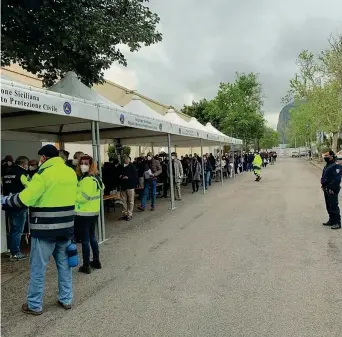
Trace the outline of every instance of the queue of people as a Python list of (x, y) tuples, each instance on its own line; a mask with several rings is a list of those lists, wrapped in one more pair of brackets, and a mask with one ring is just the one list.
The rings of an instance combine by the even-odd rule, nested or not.
[[(132, 161), (128, 155), (124, 156), (121, 164), (117, 159), (105, 164), (102, 169), (103, 181), (100, 176), (96, 161), (90, 156), (80, 152), (75, 153), (72, 160), (69, 160), (69, 152), (57, 149), (52, 145), (45, 145), (39, 151), (40, 161), (32, 160), (22, 155), (15, 160), (10, 156), (6, 156), (2, 163), (2, 206), (7, 212), (10, 223), (10, 246), (11, 260), (16, 261), (28, 258), (20, 250), (20, 244), (25, 224), (29, 216), (31, 243), (30, 266), (30, 279), (27, 300), (21, 308), (24, 313), (38, 315), (42, 314), (42, 308), (46, 268), (51, 256), (55, 259), (58, 273), (59, 287), (58, 304), (66, 310), (70, 309), (73, 297), (72, 286), (72, 267), (69, 263), (72, 242), (80, 242), (82, 246), (82, 265), (78, 268), (81, 273), (90, 274), (92, 269), (101, 269), (100, 254), (95, 230), (99, 215), (101, 194), (119, 191), (122, 204), (122, 213), (120, 220), (132, 220), (136, 189), (140, 191), (140, 204), (137, 209), (143, 213), (147, 208), (147, 201), (150, 200), (152, 212), (156, 208), (157, 186), (162, 186), (162, 196), (167, 197), (172, 179), (177, 201), (182, 199), (182, 186), (191, 182), (193, 194), (198, 192), (201, 184), (206, 190), (211, 186), (212, 181), (232, 177), (233, 171), (238, 174), (244, 170), (245, 164), (251, 161), (248, 154), (246, 161), (244, 154), (225, 154), (221, 157), (213, 154), (197, 155), (187, 155), (178, 159), (176, 151), (171, 154), (171, 166), (166, 155), (155, 155), (151, 152)], [(261, 157), (257, 155), (253, 157), (252, 166), (256, 164), (255, 158)], [(92, 260), (89, 258), (92, 250)]]

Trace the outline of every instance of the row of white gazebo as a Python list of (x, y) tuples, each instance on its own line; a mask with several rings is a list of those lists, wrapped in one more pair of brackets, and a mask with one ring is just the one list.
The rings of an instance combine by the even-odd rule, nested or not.
[[(2, 139), (8, 137), (25, 139), (25, 135), (32, 136), (44, 142), (59, 142), (63, 148), (63, 143), (91, 141), (93, 148), (93, 155), (100, 165), (100, 143), (108, 139), (120, 139), (121, 145), (137, 145), (168, 146), (169, 160), (171, 155), (171, 146), (186, 147), (201, 145), (203, 156), (203, 146), (219, 145), (221, 149), (223, 144), (229, 144), (236, 147), (241, 147), (242, 141), (225, 135), (216, 129), (209, 122), (205, 127), (194, 118), (187, 122), (171, 108), (164, 116), (158, 113), (146, 105), (136, 96), (124, 108), (103, 97), (79, 81), (75, 73), (69, 71), (64, 78), (47, 90), (31, 87), (14, 81), (9, 78), (1, 77), (1, 93)], [(105, 238), (104, 217), (102, 208), (99, 235), (102, 242)], [(173, 188), (171, 179), (171, 209), (175, 208)]]

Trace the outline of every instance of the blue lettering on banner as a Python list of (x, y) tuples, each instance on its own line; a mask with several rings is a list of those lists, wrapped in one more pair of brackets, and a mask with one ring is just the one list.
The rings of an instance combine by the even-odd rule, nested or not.
[(71, 108), (71, 104), (69, 102), (65, 102), (63, 105), (63, 109), (65, 113), (65, 114), (70, 115), (72, 110)]

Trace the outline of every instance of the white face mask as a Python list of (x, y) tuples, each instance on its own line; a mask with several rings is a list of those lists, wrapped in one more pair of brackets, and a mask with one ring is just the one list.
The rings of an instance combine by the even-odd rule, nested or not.
[(153, 158), (150, 156), (148, 156), (147, 159), (150, 160)]
[(82, 173), (85, 173), (89, 171), (89, 166), (87, 165), (81, 165), (80, 168)]
[(123, 166), (126, 167), (130, 164), (127, 163), (124, 163)]
[(72, 162), (74, 166), (78, 166), (77, 165), (79, 161), (78, 159), (73, 159)]
[(176, 157), (174, 156), (170, 157), (174, 160)]
[(29, 166), (29, 170), (32, 171), (36, 170), (36, 167), (34, 166)]
[(12, 162), (10, 161), (8, 161), (7, 164), (8, 166), (12, 166)]

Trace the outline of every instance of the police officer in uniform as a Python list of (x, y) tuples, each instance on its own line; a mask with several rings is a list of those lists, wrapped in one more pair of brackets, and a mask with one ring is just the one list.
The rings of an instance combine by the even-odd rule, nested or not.
[[(9, 235), (11, 259), (13, 261), (17, 261), (27, 259), (27, 256), (20, 251), (20, 247), (21, 239), (24, 229), (25, 224), (27, 219), (27, 209), (12, 208), (8, 208), (7, 214), (10, 224), (10, 231)], [(28, 167), (29, 159), (24, 156), (19, 156), (16, 160), (14, 164), (8, 172), (4, 175), (3, 180), (3, 192), (5, 196), (7, 196), (21, 192), (25, 187), (29, 178)]]
[(341, 219), (339, 206), (338, 199), (338, 195), (340, 191), (341, 175), (342, 172), (341, 167), (336, 161), (336, 155), (332, 150), (324, 154), (324, 158), (326, 165), (323, 171), (321, 181), (322, 189), (324, 193), (326, 208), (329, 215), (329, 220), (325, 223), (322, 224), (326, 226), (331, 226), (331, 229), (341, 229)]
[(72, 270), (68, 263), (67, 247), (71, 244), (71, 239), (73, 235), (77, 182), (76, 174), (73, 169), (67, 166), (59, 155), (58, 151), (55, 146), (49, 144), (44, 146), (39, 150), (40, 162), (39, 170), (32, 178), (27, 187), (22, 192), (3, 199), (1, 203), (11, 207), (23, 208), (30, 207), (31, 248), (30, 259), (30, 279), (27, 300), (22, 307), (22, 311), (27, 314), (38, 315), (42, 314), (42, 308), (46, 268), (51, 256), (55, 258), (58, 274), (58, 285), (59, 291), (58, 304), (66, 310), (71, 308), (73, 296), (72, 287)]

